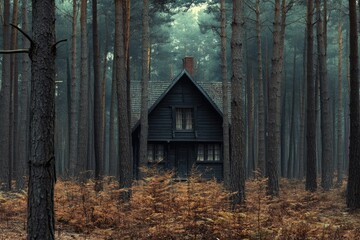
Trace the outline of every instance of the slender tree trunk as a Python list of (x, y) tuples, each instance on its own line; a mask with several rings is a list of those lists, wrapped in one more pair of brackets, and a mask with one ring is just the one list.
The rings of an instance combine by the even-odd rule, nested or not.
[(117, 128), (115, 124), (115, 117), (117, 114), (117, 106), (116, 101), (117, 97), (116, 90), (116, 82), (115, 71), (116, 73), (115, 66), (115, 61), (113, 61), (113, 68), (111, 90), (111, 96), (110, 111), (109, 132), (109, 165), (110, 175), (119, 177), (118, 176), (118, 171), (119, 167), (118, 162), (118, 151), (117, 147), (118, 143), (116, 136)]
[[(130, 56), (129, 52), (130, 46), (130, 19), (131, 15), (130, 11), (131, 9), (131, 5), (130, 0), (124, 0), (124, 14), (125, 18), (124, 22), (125, 36), (125, 55), (126, 73), (127, 81), (126, 79), (127, 99), (128, 123), (128, 127), (130, 132), (129, 139), (130, 145), (129, 143), (130, 153), (130, 158), (133, 159), (132, 139), (131, 128), (132, 130), (132, 125), (131, 118), (132, 120), (131, 107), (132, 106), (131, 99), (131, 88), (130, 67)], [(149, 59), (149, 69), (151, 64)]]
[(247, 79), (248, 83), (248, 96), (247, 94), (248, 104), (247, 108), (248, 112), (248, 157), (247, 155), (248, 162), (248, 166), (247, 164), (248, 171), (247, 176), (253, 176), (255, 170), (256, 170), (255, 166), (254, 151), (254, 131), (255, 133), (254, 126), (255, 126), (254, 121), (254, 78), (252, 73), (251, 76)]
[(268, 140), (267, 135), (268, 137), (268, 133), (269, 107), (269, 96), (270, 70), (269, 55), (269, 51), (268, 40), (266, 37), (265, 52), (265, 60), (264, 65), (265, 69), (264, 70), (265, 74), (264, 89), (264, 103), (265, 123), (265, 171), (264, 176), (268, 176), (266, 166), (267, 168), (267, 156)]
[(293, 67), (293, 75), (292, 92), (291, 96), (292, 96), (291, 108), (290, 129), (289, 144), (288, 165), (288, 178), (293, 178), (295, 177), (295, 173), (294, 168), (296, 163), (294, 157), (295, 147), (295, 103), (296, 97), (295, 99), (296, 92), (295, 94), (296, 76), (296, 47), (294, 48)]
[(311, 192), (316, 191), (317, 187), (316, 177), (317, 173), (316, 168), (316, 122), (315, 95), (315, 85), (313, 71), (313, 14), (314, 10), (313, 1), (309, 0), (307, 3), (307, 78), (307, 121), (306, 133), (307, 141), (307, 153), (306, 186), (306, 190)]
[(71, 56), (71, 87), (70, 94), (71, 92), (70, 105), (70, 113), (69, 134), (70, 138), (69, 144), (69, 148), (70, 176), (74, 177), (76, 173), (77, 153), (78, 146), (77, 145), (78, 127), (77, 120), (78, 122), (77, 115), (78, 117), (77, 108), (77, 90), (76, 92), (77, 86), (77, 77), (76, 79), (77, 73), (77, 32), (77, 0), (73, 0), (72, 24), (72, 38), (71, 43), (72, 41)]
[(230, 189), (230, 146), (229, 123), (229, 98), (228, 93), (229, 89), (228, 84), (227, 69), (226, 38), (226, 19), (225, 0), (221, 0), (220, 3), (221, 25), (220, 42), (221, 40), (221, 68), (223, 100), (223, 106), (222, 104), (223, 112), (223, 162), (224, 170), (223, 168), (224, 179), (224, 183), (226, 188)]
[(289, 144), (287, 132), (288, 132), (288, 123), (287, 114), (288, 116), (286, 109), (287, 109), (288, 97), (287, 83), (285, 81), (284, 84), (281, 84), (281, 113), (283, 113), (280, 117), (281, 121), (280, 132), (280, 147), (281, 145), (280, 154), (280, 176), (283, 177), (287, 177), (287, 163), (286, 158), (288, 147), (288, 142)]
[(148, 86), (150, 70), (150, 43), (149, 20), (149, 0), (143, 0), (142, 28), (142, 73), (141, 96), (141, 108), (140, 123), (141, 127), (140, 132), (140, 150), (139, 154), (140, 160), (140, 166), (147, 166), (147, 151), (148, 129)]
[(243, 108), (245, 106), (242, 91), (244, 85), (243, 54), (244, 49), (243, 36), (245, 22), (244, 21), (244, 10), (243, 1), (239, 0), (233, 0), (233, 12), (232, 33), (231, 42), (232, 64), (233, 73), (231, 79), (232, 83), (231, 94), (231, 110), (232, 114), (231, 119), (232, 124), (231, 143), (231, 166), (230, 170), (231, 184), (231, 191), (236, 192), (236, 193), (233, 197), (233, 205), (243, 203), (245, 199), (245, 166), (244, 168), (246, 154), (245, 145), (245, 137)]
[[(11, 56), (10, 68), (11, 90), (11, 102), (10, 107), (11, 105), (10, 114), (10, 141), (11, 141), (9, 150), (10, 154), (10, 159), (9, 166), (10, 168), (8, 181), (11, 188), (11, 182), (13, 178), (13, 173), (17, 171), (18, 147), (18, 114), (19, 101), (18, 100), (18, 65), (17, 61), (18, 57), (16, 53)], [(12, 24), (17, 25), (18, 23), (18, 0), (13, 0), (13, 5)], [(11, 32), (11, 44), (10, 49), (17, 49), (18, 44), (17, 35), (17, 31), (14, 27)]]
[(339, 19), (338, 28), (338, 100), (337, 105), (338, 103), (337, 124), (338, 125), (337, 132), (337, 139), (338, 137), (337, 146), (337, 151), (338, 155), (337, 164), (337, 185), (340, 186), (342, 185), (343, 177), (343, 151), (344, 153), (343, 145), (344, 141), (343, 140), (344, 125), (343, 116), (343, 100), (342, 93), (343, 89), (342, 76), (342, 54), (343, 42), (342, 33), (343, 35), (342, 26), (342, 19), (340, 15)]
[[(28, 115), (29, 117), (29, 102), (28, 104), (29, 96), (29, 90), (30, 68), (30, 64), (28, 56), (23, 56), (22, 66), (21, 87), (20, 109), (21, 109), (20, 113), (19, 136), (19, 147), (18, 152), (19, 152), (17, 164), (16, 181), (16, 188), (19, 190), (24, 188), (25, 181), (24, 177), (26, 172), (26, 164), (28, 160), (29, 133), (28, 129), (29, 123)], [(22, 0), (22, 29), (24, 32), (28, 32), (28, 16), (27, 11), (28, 7), (27, 0)], [(22, 45), (24, 49), (29, 48), (29, 44), (28, 40), (22, 35)]]
[(95, 179), (96, 183), (95, 186), (95, 190), (98, 191), (102, 190), (102, 186), (101, 179), (104, 173), (104, 121), (104, 104), (102, 94), (103, 91), (102, 80), (100, 77), (100, 55), (98, 34), (97, 7), (97, 0), (92, 0), (92, 15), (93, 19), (92, 23), (93, 31), (93, 60), (94, 82), (94, 139), (95, 161)]
[(80, 18), (81, 38), (81, 61), (80, 72), (81, 78), (80, 78), (79, 117), (78, 147), (78, 152), (76, 172), (80, 173), (80, 177), (82, 180), (85, 176), (86, 165), (88, 157), (88, 141), (89, 135), (88, 130), (89, 120), (88, 122), (89, 108), (88, 104), (89, 100), (89, 89), (88, 66), (88, 54), (87, 31), (87, 26), (86, 22), (87, 16), (87, 0), (81, 0)]
[(265, 173), (265, 124), (264, 89), (263, 76), (262, 70), (263, 72), (262, 65), (262, 52), (261, 35), (261, 31), (260, 8), (260, 0), (256, 0), (256, 29), (257, 47), (258, 53), (257, 51), (258, 74), (258, 129), (259, 133), (258, 152), (258, 169), (261, 176)]
[(55, 110), (54, 106), (55, 98), (55, 15), (55, 1), (40, 1), (32, 0), (32, 9), (33, 46), (30, 53), (32, 63), (31, 68), (32, 77), (31, 98), (30, 136), (31, 142), (29, 168), (28, 203), (28, 222), (27, 227), (28, 239), (55, 239), (54, 232), (55, 228), (54, 209), (54, 186), (56, 179), (55, 172), (54, 149), (54, 130)]
[[(10, 149), (11, 146), (10, 141), (10, 120), (11, 90), (10, 67), (10, 55), (7, 54), (3, 55), (2, 74), (2, 81), (0, 100), (1, 107), (0, 124), (1, 135), (0, 142), (0, 154), (2, 158), (1, 175), (1, 183), (3, 186), (0, 185), (1, 188), (5, 188), (7, 190), (11, 190), (11, 182), (9, 182), (10, 170), (10, 160), (11, 162)], [(10, 11), (10, 0), (4, 0), (3, 29), (3, 49), (10, 49), (10, 31), (9, 27)]]
[(107, 73), (108, 65), (109, 41), (109, 26), (108, 28), (109, 22), (109, 17), (107, 14), (105, 17), (105, 39), (104, 48), (103, 52), (104, 56), (102, 67), (101, 90), (102, 88), (101, 97), (101, 101), (103, 104), (103, 111), (102, 113), (104, 121), (103, 127), (103, 157), (104, 161), (103, 166), (103, 172), (105, 175), (109, 175), (109, 165), (108, 150), (107, 152), (108, 147), (108, 143), (106, 140), (108, 139), (106, 131), (107, 127), (107, 123), (108, 121), (106, 115), (107, 117), (106, 110), (106, 87)]
[(333, 158), (332, 137), (331, 130), (332, 122), (331, 124), (332, 117), (330, 113), (330, 105), (328, 89), (327, 69), (326, 60), (326, 56), (325, 39), (320, 7), (320, 0), (316, 0), (317, 16), (317, 33), (319, 65), (320, 88), (321, 110), (321, 119), (322, 151), (322, 172), (321, 185), (324, 190), (329, 190), (332, 186), (332, 168)]
[(280, 139), (281, 93), (281, 82), (283, 67), (283, 54), (282, 56), (283, 49), (281, 29), (280, 2), (280, 0), (276, 0), (275, 3), (274, 28), (273, 33), (273, 53), (272, 62), (271, 79), (269, 85), (269, 110), (268, 129), (268, 133), (267, 160), (268, 186), (268, 194), (274, 196), (279, 196), (279, 179), (278, 173), (280, 157)]
[(349, 165), (349, 172), (347, 190), (347, 207), (351, 209), (360, 209), (360, 173), (360, 148), (359, 150), (360, 143), (359, 112), (359, 79), (358, 42), (357, 16), (356, 9), (356, 0), (349, 0), (349, 4), (350, 40), (350, 142)]
[(305, 148), (306, 140), (305, 135), (306, 127), (305, 129), (306, 107), (306, 89), (307, 85), (306, 83), (307, 61), (307, 32), (305, 27), (304, 35), (303, 60), (303, 71), (302, 78), (299, 78), (300, 83), (299, 84), (300, 107), (299, 114), (300, 121), (299, 128), (300, 139), (299, 148), (299, 176), (302, 180), (305, 175), (305, 163), (306, 161), (305, 156), (306, 156), (305, 152)]
[(128, 191), (122, 193), (120, 197), (123, 201), (128, 201), (131, 196), (131, 191), (128, 189), (131, 187), (133, 178), (133, 159), (131, 158), (130, 135), (128, 109), (127, 77), (126, 70), (127, 61), (126, 60), (126, 55), (125, 28), (125, 21), (126, 16), (125, 11), (126, 4), (125, 0), (115, 0), (115, 48), (116, 74), (118, 105), (119, 147), (120, 169), (120, 188), (124, 188)]

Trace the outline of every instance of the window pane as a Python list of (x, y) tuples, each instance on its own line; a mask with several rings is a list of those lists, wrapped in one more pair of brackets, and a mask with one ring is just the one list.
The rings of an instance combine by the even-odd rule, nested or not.
[(152, 144), (148, 144), (148, 151), (147, 149), (148, 155), (148, 160), (149, 162), (153, 162), (154, 160), (154, 145)]
[(182, 129), (183, 124), (182, 109), (178, 108), (177, 110), (176, 108), (176, 128), (177, 130)]
[(164, 160), (164, 146), (162, 144), (158, 144), (160, 145), (157, 145), (156, 154), (156, 161), (159, 162)]
[(219, 144), (215, 144), (214, 155), (215, 153), (214, 160), (216, 161), (220, 161), (221, 155), (220, 155), (221, 153), (220, 146)]
[(193, 109), (191, 108), (177, 108), (176, 111), (176, 130), (192, 130), (193, 128)]
[(192, 109), (188, 108), (190, 109), (184, 109), (186, 113), (186, 125), (185, 129), (187, 130), (191, 130), (193, 128), (192, 126), (193, 116), (192, 112), (193, 113)]
[(207, 160), (209, 161), (213, 161), (214, 159), (214, 145), (212, 144), (210, 144), (206, 147), (208, 147), (207, 156)]
[(203, 144), (199, 144), (198, 147), (197, 157), (197, 161), (204, 161), (204, 146)]

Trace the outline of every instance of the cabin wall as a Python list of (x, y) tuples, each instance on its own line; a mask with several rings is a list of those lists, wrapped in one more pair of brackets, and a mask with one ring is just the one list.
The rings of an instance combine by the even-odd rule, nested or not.
[[(197, 172), (201, 174), (202, 178), (207, 179), (215, 178), (219, 180), (223, 179), (223, 161), (197, 161), (197, 150), (198, 144), (215, 143), (222, 145), (223, 134), (222, 131), (222, 117), (209, 102), (206, 98), (185, 74), (170, 90), (166, 95), (155, 107), (149, 115), (148, 143), (152, 143), (163, 144), (166, 152), (164, 161), (153, 163), (148, 163), (149, 168), (155, 166), (160, 169), (174, 170), (175, 177), (182, 179), (188, 177), (193, 168)], [(194, 108), (194, 126), (193, 130), (175, 130), (175, 109), (179, 107), (182, 108)], [(134, 161), (136, 169), (138, 169), (139, 157), (137, 152), (139, 151), (139, 141), (140, 125), (133, 131)]]

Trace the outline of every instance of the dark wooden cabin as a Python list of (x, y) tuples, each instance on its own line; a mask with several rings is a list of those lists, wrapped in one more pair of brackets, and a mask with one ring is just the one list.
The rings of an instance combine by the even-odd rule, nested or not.
[[(185, 69), (176, 77), (170, 82), (158, 84), (151, 83), (149, 88), (156, 88), (155, 91), (149, 91), (151, 99), (155, 92), (164, 91), (153, 100), (150, 99), (150, 104), (148, 116), (149, 125), (148, 134), (148, 166), (156, 166), (161, 169), (167, 169), (174, 170), (177, 178), (186, 179), (193, 168), (200, 172), (203, 178), (215, 178), (222, 181), (223, 175), (222, 146), (222, 112), (213, 99), (203, 87), (191, 77), (192, 67), (186, 67), (186, 61), (191, 61), (189, 65), (192, 65), (192, 59), (184, 58)], [(138, 174), (139, 156), (139, 145), (140, 125), (138, 121), (133, 128), (133, 153), (136, 172)], [(209, 83), (206, 87), (210, 90)], [(165, 89), (163, 85), (168, 85)], [(212, 92), (216, 93), (217, 89)]]

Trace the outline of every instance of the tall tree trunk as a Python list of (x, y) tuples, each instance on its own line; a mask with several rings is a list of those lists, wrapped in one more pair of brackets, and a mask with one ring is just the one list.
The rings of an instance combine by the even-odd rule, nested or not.
[(222, 80), (223, 104), (222, 106), (223, 110), (223, 164), (224, 168), (223, 171), (224, 179), (224, 183), (226, 188), (230, 189), (230, 146), (229, 123), (229, 100), (228, 91), (229, 89), (228, 84), (227, 69), (226, 38), (226, 19), (225, 0), (221, 0), (220, 3), (221, 25), (220, 42), (221, 40), (221, 76)]
[[(1, 175), (1, 183), (4, 185), (0, 187), (4, 187), (5, 189), (10, 190), (11, 188), (11, 181), (9, 181), (10, 175), (10, 164), (11, 160), (10, 151), (11, 144), (10, 143), (10, 118), (11, 90), (10, 67), (10, 55), (5, 54), (3, 57), (2, 72), (2, 82), (0, 98), (1, 110), (0, 132), (2, 137), (0, 139), (0, 154), (2, 158)], [(10, 31), (9, 27), (10, 11), (10, 0), (4, 0), (3, 29), (3, 49), (10, 49)]]
[(87, 0), (81, 0), (80, 18), (81, 40), (81, 49), (80, 84), (79, 110), (79, 117), (78, 148), (78, 152), (76, 172), (81, 174), (80, 175), (81, 180), (85, 177), (85, 173), (88, 156), (88, 141), (89, 135), (88, 128), (89, 122), (88, 118), (89, 114), (89, 108), (88, 104), (89, 100), (89, 88), (88, 65), (88, 54), (87, 31), (87, 22), (86, 24), (87, 16)]
[(242, 0), (233, 0), (233, 12), (232, 33), (231, 42), (232, 64), (233, 73), (231, 79), (232, 83), (231, 94), (231, 110), (232, 114), (231, 119), (232, 124), (231, 143), (231, 166), (230, 170), (231, 184), (231, 191), (236, 192), (236, 193), (233, 197), (233, 205), (243, 203), (245, 199), (245, 168), (244, 166), (246, 153), (245, 146), (244, 116), (243, 109), (244, 105), (243, 86), (244, 86), (243, 53), (244, 49), (243, 36), (245, 22), (244, 21), (244, 4)]
[(107, 117), (106, 110), (106, 82), (107, 78), (108, 60), (107, 55), (108, 57), (109, 49), (109, 26), (108, 28), (109, 22), (109, 17), (107, 14), (105, 17), (105, 38), (104, 49), (103, 51), (104, 57), (102, 65), (102, 71), (101, 90), (102, 88), (101, 96), (101, 100), (103, 104), (103, 116), (104, 122), (103, 127), (104, 125), (103, 134), (103, 157), (104, 161), (103, 166), (103, 172), (105, 175), (109, 175), (109, 162), (108, 153), (107, 149), (108, 149), (107, 135), (106, 131), (107, 127), (107, 123), (108, 121), (106, 115)]
[(32, 9), (33, 46), (30, 50), (30, 54), (32, 63), (31, 68), (32, 77), (31, 98), (30, 136), (31, 142), (29, 168), (28, 205), (28, 222), (27, 227), (28, 239), (55, 239), (54, 232), (55, 227), (54, 210), (54, 186), (56, 179), (55, 172), (54, 149), (54, 130), (55, 110), (54, 106), (55, 98), (55, 50), (56, 46), (55, 41), (55, 1), (40, 1), (32, 0)]
[(342, 18), (340, 15), (339, 19), (338, 28), (338, 100), (337, 105), (338, 103), (337, 124), (337, 139), (338, 137), (337, 146), (337, 152), (338, 154), (337, 159), (337, 185), (340, 186), (342, 185), (343, 177), (343, 155), (344, 151), (343, 146), (344, 141), (343, 140), (344, 125), (343, 116), (343, 100), (342, 93), (343, 89), (342, 76), (342, 57), (343, 53), (342, 50), (343, 46), (343, 42), (342, 33), (343, 35), (342, 26)]
[(77, 73), (77, 32), (77, 0), (73, 0), (72, 24), (72, 32), (71, 63), (71, 84), (70, 95), (71, 93), (70, 100), (70, 113), (69, 134), (70, 138), (69, 144), (69, 148), (70, 176), (74, 177), (76, 173), (77, 153), (78, 146), (77, 145), (78, 130), (77, 107), (77, 90), (76, 92), (77, 86), (77, 77), (76, 79)]
[(255, 165), (254, 146), (254, 131), (255, 133), (254, 126), (255, 126), (254, 121), (254, 78), (252, 72), (251, 75), (247, 80), (248, 81), (247, 88), (247, 98), (248, 102), (247, 103), (248, 123), (248, 153), (247, 158), (248, 162), (247, 167), (248, 171), (247, 172), (247, 176), (253, 176), (254, 172), (256, 169)]
[(149, 0), (143, 0), (142, 28), (142, 70), (141, 101), (141, 105), (140, 126), (141, 124), (140, 133), (140, 151), (139, 155), (140, 159), (140, 166), (147, 166), (147, 151), (148, 129), (148, 86), (150, 70), (150, 44), (149, 21)]
[(347, 190), (347, 200), (346, 198), (347, 207), (351, 209), (360, 209), (360, 173), (360, 148), (359, 150), (360, 143), (359, 112), (359, 79), (358, 42), (358, 37), (356, 5), (356, 0), (349, 0), (349, 12), (350, 32), (349, 30), (350, 38), (350, 142), (349, 165), (349, 172)]
[(288, 139), (288, 133), (287, 135), (288, 130), (288, 126), (287, 111), (286, 111), (288, 103), (288, 94), (287, 85), (285, 81), (284, 84), (281, 84), (281, 113), (283, 113), (280, 117), (281, 121), (280, 132), (280, 147), (281, 145), (280, 154), (280, 176), (282, 177), (286, 177), (287, 175), (287, 163), (286, 158), (288, 147), (289, 142)]
[[(18, 56), (14, 53), (11, 57), (11, 64), (10, 62), (11, 68), (10, 72), (11, 86), (11, 103), (10, 118), (11, 122), (10, 127), (10, 142), (11, 140), (10, 147), (10, 160), (9, 164), (10, 168), (9, 173), (9, 177), (8, 181), (9, 181), (11, 187), (11, 182), (13, 178), (13, 173), (17, 171), (18, 147), (18, 136), (19, 138), (18, 131), (18, 109), (19, 105), (18, 96)], [(17, 25), (18, 23), (18, 0), (13, 0), (13, 5), (12, 24)], [(17, 30), (13, 27), (11, 34), (11, 44), (10, 49), (17, 49), (18, 43), (17, 34)]]
[[(19, 136), (19, 147), (18, 152), (19, 152), (17, 164), (16, 181), (16, 188), (19, 190), (24, 188), (25, 181), (24, 177), (26, 172), (26, 164), (28, 160), (29, 142), (29, 133), (28, 129), (29, 123), (29, 90), (30, 68), (30, 64), (28, 56), (23, 56), (22, 66), (21, 87), (20, 109), (21, 109), (20, 113)], [(27, 0), (22, 0), (22, 29), (24, 32), (28, 32), (28, 16), (27, 11), (28, 7)], [(22, 36), (22, 45), (24, 49), (29, 49), (29, 43), (25, 36)]]
[(256, 29), (257, 47), (258, 53), (257, 51), (258, 74), (258, 129), (259, 133), (258, 152), (258, 169), (261, 176), (265, 173), (265, 124), (264, 89), (263, 76), (262, 70), (263, 72), (262, 65), (262, 52), (261, 35), (261, 31), (260, 8), (260, 0), (256, 0)]
[(307, 150), (306, 187), (305, 187), (307, 191), (316, 191), (317, 187), (316, 177), (317, 173), (316, 166), (316, 122), (315, 95), (315, 86), (313, 70), (313, 21), (314, 5), (312, 0), (309, 0), (307, 3), (307, 61), (307, 100), (307, 119), (306, 136), (307, 140), (306, 144)]
[(109, 131), (109, 165), (110, 175), (119, 177), (118, 176), (118, 171), (119, 167), (118, 162), (118, 150), (117, 146), (118, 144), (116, 136), (117, 128), (115, 124), (115, 117), (117, 114), (117, 106), (116, 101), (117, 97), (116, 90), (116, 82), (115, 71), (116, 73), (115, 66), (115, 61), (113, 61), (112, 75), (111, 94), (110, 112)]
[(319, 64), (320, 90), (321, 116), (322, 154), (322, 158), (321, 162), (322, 168), (322, 172), (321, 185), (324, 190), (329, 190), (332, 186), (332, 165), (333, 159), (332, 136), (331, 131), (332, 127), (332, 117), (330, 113), (330, 103), (329, 99), (328, 86), (326, 56), (325, 39), (322, 19), (321, 14), (320, 4), (320, 0), (316, 0), (317, 18), (317, 35)]
[[(124, 6), (124, 14), (125, 18), (124, 22), (125, 36), (125, 55), (126, 75), (127, 81), (126, 79), (127, 99), (128, 123), (128, 127), (130, 132), (129, 138), (130, 146), (129, 144), (130, 151), (130, 155), (131, 159), (133, 159), (132, 140), (132, 136), (131, 131), (132, 127), (131, 116), (132, 116), (131, 112), (131, 89), (130, 68), (130, 56), (129, 52), (130, 46), (130, 19), (131, 15), (130, 11), (131, 9), (131, 5), (130, 0), (123, 0), (125, 1)], [(149, 59), (149, 66), (151, 65)]]
[(295, 105), (296, 95), (295, 91), (296, 79), (296, 47), (294, 47), (293, 66), (293, 75), (292, 92), (291, 96), (292, 96), (290, 121), (290, 125), (289, 129), (290, 131), (289, 140), (289, 144), (288, 165), (288, 169), (287, 174), (288, 172), (288, 178), (294, 178), (295, 176), (295, 170), (294, 172), (296, 162), (294, 158), (295, 154), (294, 154), (296, 150), (294, 149), (296, 148), (295, 141)]
[(97, 7), (97, 0), (92, 0), (92, 8), (93, 46), (93, 60), (94, 82), (94, 139), (95, 161), (95, 179), (96, 183), (95, 186), (95, 190), (98, 191), (102, 190), (102, 186), (101, 179), (104, 173), (104, 135), (104, 104), (102, 94), (103, 91), (102, 80), (100, 77), (100, 55), (98, 34)]
[(282, 56), (283, 49), (281, 29), (280, 2), (280, 0), (276, 0), (275, 3), (274, 28), (273, 33), (273, 53), (272, 62), (271, 79), (269, 85), (269, 110), (268, 129), (268, 133), (267, 160), (268, 186), (268, 194), (274, 196), (278, 196), (279, 192), (279, 179), (278, 173), (280, 157), (280, 139), (281, 93), (281, 82), (283, 67), (283, 54)]
[(305, 175), (305, 161), (306, 163), (305, 154), (305, 148), (306, 140), (305, 135), (306, 127), (305, 129), (306, 105), (306, 89), (307, 85), (306, 83), (307, 61), (307, 33), (306, 28), (305, 26), (304, 37), (303, 58), (302, 78), (299, 78), (299, 91), (300, 101), (299, 116), (300, 120), (299, 129), (300, 138), (299, 147), (299, 175), (302, 180)]
[(125, 201), (129, 200), (131, 196), (131, 191), (128, 189), (131, 187), (133, 178), (133, 159), (131, 158), (130, 135), (128, 109), (128, 102), (126, 64), (126, 56), (125, 27), (125, 20), (126, 16), (125, 12), (126, 8), (126, 0), (115, 0), (115, 48), (116, 74), (118, 105), (119, 147), (120, 169), (120, 188), (126, 189), (127, 191), (122, 192), (120, 198)]

